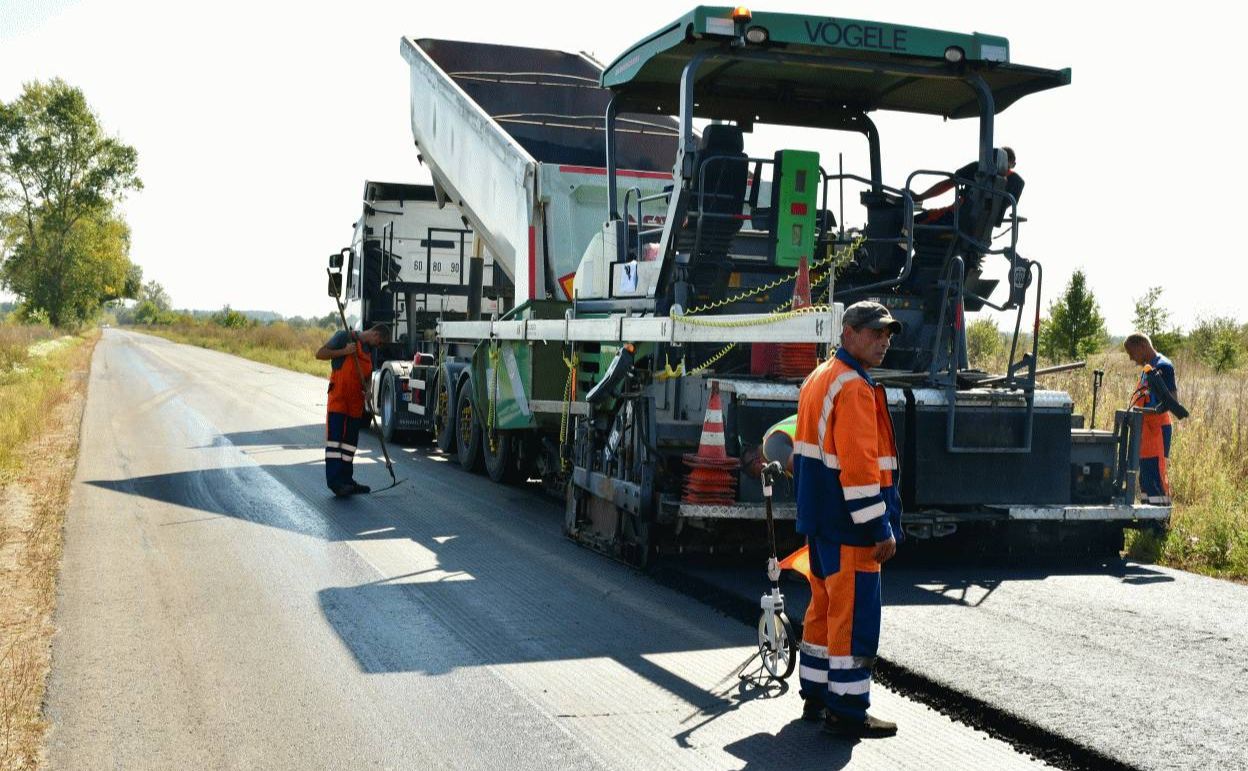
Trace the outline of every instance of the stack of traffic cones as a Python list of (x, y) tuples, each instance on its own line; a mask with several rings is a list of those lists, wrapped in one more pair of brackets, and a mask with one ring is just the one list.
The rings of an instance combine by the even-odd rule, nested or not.
[(705, 414), (703, 431), (697, 453), (688, 453), (683, 456), (684, 462), (691, 470), (685, 481), (682, 503), (706, 505), (732, 505), (735, 501), (736, 471), (739, 467), (739, 459), (728, 457), (726, 453), (721, 400), (717, 381), (711, 381), (711, 394)]
[[(775, 365), (775, 371), (778, 376), (784, 378), (805, 378), (818, 364), (817, 344), (812, 343), (780, 343)], [(809, 266), (804, 255), (800, 261), (793, 294), (792, 305), (793, 310), (812, 306)]]

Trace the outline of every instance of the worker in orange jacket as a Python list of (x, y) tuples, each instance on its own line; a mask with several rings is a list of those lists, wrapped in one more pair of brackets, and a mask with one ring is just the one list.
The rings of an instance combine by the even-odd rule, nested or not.
[(856, 737), (892, 736), (898, 726), (868, 714), (871, 675), (878, 644), (881, 615), (880, 566), (894, 555), (901, 533), (901, 503), (896, 489), (897, 451), (885, 391), (870, 378), (869, 369), (880, 365), (900, 324), (882, 304), (863, 301), (844, 310), (841, 345), (836, 354), (809, 374), (800, 390), (792, 458), (797, 495), (797, 530), (808, 538), (811, 598), (806, 615), (800, 653), (800, 677), (805, 719), (823, 719), (825, 727), (834, 734)]
[(1171, 413), (1167, 405), (1171, 401), (1154, 392), (1149, 382), (1150, 372), (1159, 377), (1158, 387), (1169, 391), (1169, 395), (1177, 400), (1178, 390), (1174, 366), (1168, 358), (1156, 351), (1149, 336), (1142, 333), (1133, 333), (1124, 340), (1124, 348), (1133, 362), (1142, 367), (1139, 383), (1131, 398), (1131, 407), (1143, 410), (1140, 444), (1140, 489), (1145, 503), (1170, 506), (1171, 498), (1167, 469), (1173, 429)]
[(327, 407), (325, 458), (326, 483), (333, 494), (338, 497), (370, 492), (370, 488), (353, 480), (353, 461), (365, 408), (365, 396), (362, 384), (368, 383), (373, 369), (372, 352), (389, 339), (389, 329), (383, 324), (378, 324), (363, 332), (338, 331), (315, 353), (317, 360), (331, 360)]

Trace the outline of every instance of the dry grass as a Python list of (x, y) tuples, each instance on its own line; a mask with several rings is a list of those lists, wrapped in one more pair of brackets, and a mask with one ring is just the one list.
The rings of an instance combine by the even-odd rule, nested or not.
[(58, 332), (51, 327), (40, 325), (12, 324), (0, 323), (0, 378), (26, 361), (30, 347), (41, 341), (51, 339), (57, 336)]
[[(1160, 537), (1148, 532), (1129, 533), (1128, 553), (1131, 557), (1219, 577), (1248, 580), (1248, 389), (1242, 373), (1217, 373), (1191, 356), (1174, 357), (1182, 403), (1192, 412), (1188, 419), (1175, 422), (1169, 468), (1174, 507), (1169, 533)], [(1137, 383), (1139, 371), (1120, 350), (1091, 356), (1086, 369), (1046, 376), (1042, 386), (1071, 393), (1078, 412), (1090, 417), (1092, 402), (1092, 369), (1102, 369), (1105, 373), (1097, 414), (1097, 428), (1112, 428), (1114, 410), (1124, 408)]]
[(206, 322), (132, 327), (138, 331), (160, 336), (175, 341), (224, 352), (291, 370), (326, 377), (329, 373), (329, 363), (314, 359), (315, 352), (335, 331), (319, 328), (294, 328), (282, 322), (241, 328), (225, 327)]
[(75, 464), (90, 358), (99, 333), (92, 333), (50, 351), (46, 356), (30, 358), (21, 370), (7, 374), (0, 386), (0, 450), (8, 451), (0, 468), (0, 586), (5, 587), (0, 599), (0, 770), (29, 769), (39, 766), (39, 749), (45, 728), (41, 710), (50, 660), (57, 578), (61, 556), (64, 512)]

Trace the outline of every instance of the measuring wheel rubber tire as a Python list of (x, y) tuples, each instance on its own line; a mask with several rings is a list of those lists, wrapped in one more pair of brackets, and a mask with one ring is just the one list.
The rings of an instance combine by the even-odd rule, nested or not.
[(439, 376), (437, 381), (434, 423), (434, 432), (436, 444), (439, 450), (447, 454), (455, 453), (457, 447), (456, 438), (455, 405), (454, 393), (448, 375), (443, 371)]
[(459, 389), (456, 403), (455, 420), (457, 455), (461, 467), (469, 471), (480, 471), (483, 458), (482, 446), (483, 434), (479, 412), (476, 408), (472, 378), (467, 378)]
[(777, 639), (774, 648), (767, 632), (767, 614), (764, 610), (760, 615), (758, 626), (758, 640), (759, 654), (764, 668), (773, 679), (784, 681), (793, 673), (798, 658), (797, 642), (787, 616), (782, 612), (775, 614)]
[(379, 396), (379, 428), (382, 439), (388, 443), (393, 442), (399, 433), (398, 425), (399, 421), (397, 391), (393, 375), (388, 372), (382, 375)]
[(490, 441), (490, 437), (483, 432), (482, 447), (486, 472), (490, 479), (496, 483), (513, 484), (520, 480), (520, 470), (518, 464), (518, 439), (515, 431), (495, 429), (493, 442)]

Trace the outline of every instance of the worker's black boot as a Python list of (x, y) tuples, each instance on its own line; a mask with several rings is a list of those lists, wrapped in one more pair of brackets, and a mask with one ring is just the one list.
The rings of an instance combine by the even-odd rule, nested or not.
[(802, 720), (813, 722), (825, 719), (826, 708), (822, 700), (817, 698), (806, 698), (803, 703)]
[(331, 486), (330, 488), (335, 497), (345, 497), (353, 494), (355, 489), (353, 484), (348, 483), (346, 484), (340, 484)]
[(897, 724), (868, 715), (865, 721), (854, 721), (841, 717), (829, 712), (824, 719), (824, 729), (835, 735), (850, 738), (879, 738), (895, 736), (897, 729)]
[(366, 494), (371, 492), (371, 488), (369, 486), (354, 482), (353, 481), (351, 494)]

